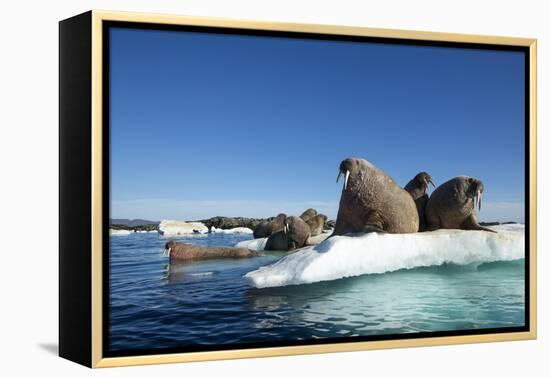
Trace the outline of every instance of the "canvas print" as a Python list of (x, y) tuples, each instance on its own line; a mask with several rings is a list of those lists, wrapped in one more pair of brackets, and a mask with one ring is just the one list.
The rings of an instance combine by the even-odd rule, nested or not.
[(105, 354), (114, 356), (173, 351), (198, 351), (471, 334), (525, 330), (527, 325), (526, 225), (526, 54), (518, 49), (315, 36), (211, 30), (118, 26), (109, 27), (108, 35), (109, 241), (107, 257), (108, 295)]

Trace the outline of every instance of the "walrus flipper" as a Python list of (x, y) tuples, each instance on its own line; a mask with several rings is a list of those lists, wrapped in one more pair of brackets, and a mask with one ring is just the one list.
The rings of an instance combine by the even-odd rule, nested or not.
[(427, 224), (424, 231), (435, 231), (441, 229), (439, 222), (435, 223), (435, 222), (433, 223), (427, 222)]
[(425, 231), (435, 231), (441, 228), (441, 221), (439, 215), (437, 215), (435, 211), (426, 204), (425, 219), (426, 226), (425, 227)]
[(478, 224), (476, 224), (470, 229), (475, 230), (479, 230), (486, 231), (494, 233), (498, 233), (497, 231), (480, 225)]
[(370, 233), (374, 232), (379, 233), (388, 233), (380, 227), (376, 225), (371, 225), (369, 224), (364, 226), (361, 232), (366, 233)]
[(463, 229), (470, 230), (477, 230), (490, 232), (494, 233), (498, 233), (498, 232), (489, 228), (479, 225), (476, 218), (472, 216), (465, 221), (463, 225)]

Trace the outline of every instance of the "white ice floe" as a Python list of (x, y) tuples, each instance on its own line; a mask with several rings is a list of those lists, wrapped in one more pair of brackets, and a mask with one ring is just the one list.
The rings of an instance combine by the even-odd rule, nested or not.
[(112, 236), (124, 236), (129, 235), (134, 232), (130, 230), (118, 229), (109, 229), (109, 234)]
[(199, 222), (189, 222), (170, 220), (164, 220), (160, 222), (158, 231), (160, 235), (167, 236), (173, 236), (191, 234), (204, 234), (208, 233), (208, 229), (203, 223)]
[(316, 245), (322, 242), (326, 239), (332, 234), (333, 230), (332, 229), (330, 230), (324, 231), (324, 232), (318, 235), (309, 237), (307, 241), (307, 245)]
[(228, 234), (253, 234), (253, 230), (250, 229), (245, 227), (238, 227), (230, 229), (222, 229), (214, 227), (211, 227), (211, 232), (213, 233)]
[(411, 268), (433, 266), (449, 263), (460, 265), (499, 261), (506, 261), (524, 258), (524, 225), (515, 224), (490, 227), (499, 232), (448, 230), (410, 234), (378, 234), (374, 233), (358, 236), (337, 236), (329, 239), (316, 246), (305, 248), (285, 257), (271, 265), (260, 268), (245, 275), (253, 285), (259, 288), (301, 284), (332, 280), (366, 274), (382, 273)]
[(255, 251), (261, 251), (265, 249), (266, 241), (267, 243), (267, 238), (256, 238), (258, 239), (245, 240), (238, 243), (237, 243), (235, 247), (242, 248), (246, 248)]

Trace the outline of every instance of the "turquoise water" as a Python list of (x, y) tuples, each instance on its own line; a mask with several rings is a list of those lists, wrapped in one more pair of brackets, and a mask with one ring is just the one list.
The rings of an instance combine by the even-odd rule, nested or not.
[[(524, 260), (465, 266), (447, 265), (363, 276), (305, 285), (260, 289), (253, 288), (243, 275), (262, 266), (270, 264), (281, 258), (283, 254), (273, 254), (250, 259), (232, 260), (215, 260), (185, 264), (170, 265), (161, 253), (167, 240), (154, 232), (110, 237), (110, 351), (164, 348), (181, 348), (198, 346), (304, 340), (345, 337), (524, 326)], [(233, 245), (252, 236), (211, 234), (174, 238), (185, 242), (203, 245)]]

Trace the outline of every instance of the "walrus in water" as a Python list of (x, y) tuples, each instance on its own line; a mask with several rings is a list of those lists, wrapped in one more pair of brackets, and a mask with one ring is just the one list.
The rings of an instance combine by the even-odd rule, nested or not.
[(428, 230), (447, 229), (482, 230), (496, 233), (496, 231), (490, 229), (479, 225), (476, 213), (476, 207), (481, 210), (484, 187), (482, 181), (471, 177), (463, 176), (459, 176), (448, 181), (436, 188), (432, 193), (426, 206), (426, 221)]
[(341, 162), (337, 179), (344, 175), (344, 183), (335, 228), (332, 236), (350, 233), (373, 232), (404, 233), (413, 233), (418, 231), (419, 225), (418, 214), (415, 203), (410, 194), (403, 189), (389, 176), (366, 160), (355, 158), (348, 158)]
[(420, 172), (410, 181), (407, 184), (404, 188), (413, 198), (415, 202), (419, 218), (419, 231), (426, 231), (425, 208), (428, 201), (428, 184), (431, 184), (435, 189), (435, 185), (433, 182), (431, 177), (428, 173), (424, 172)]
[(299, 216), (306, 222), (317, 215), (317, 211), (315, 209), (311, 208), (310, 208), (306, 210)]
[(270, 236), (273, 233), (283, 229), (286, 223), (285, 223), (287, 216), (283, 213), (279, 213), (275, 218), (270, 221), (262, 221), (254, 228), (253, 233), (254, 238), (262, 238)]
[(166, 243), (165, 246), (164, 254), (169, 256), (170, 260), (187, 261), (227, 258), (246, 258), (259, 256), (259, 253), (245, 248), (227, 247), (211, 247), (199, 246), (178, 242), (171, 240)]
[(313, 217), (308, 219), (306, 222), (310, 228), (311, 234), (311, 236), (315, 236), (320, 235), (323, 231), (328, 218), (326, 215), (322, 214), (317, 214), (317, 215)]
[(308, 224), (299, 217), (295, 216), (291, 216), (286, 219), (285, 227), (281, 230), (270, 235), (266, 243), (265, 250), (282, 250), (289, 251), (303, 247), (306, 243), (311, 234)]

